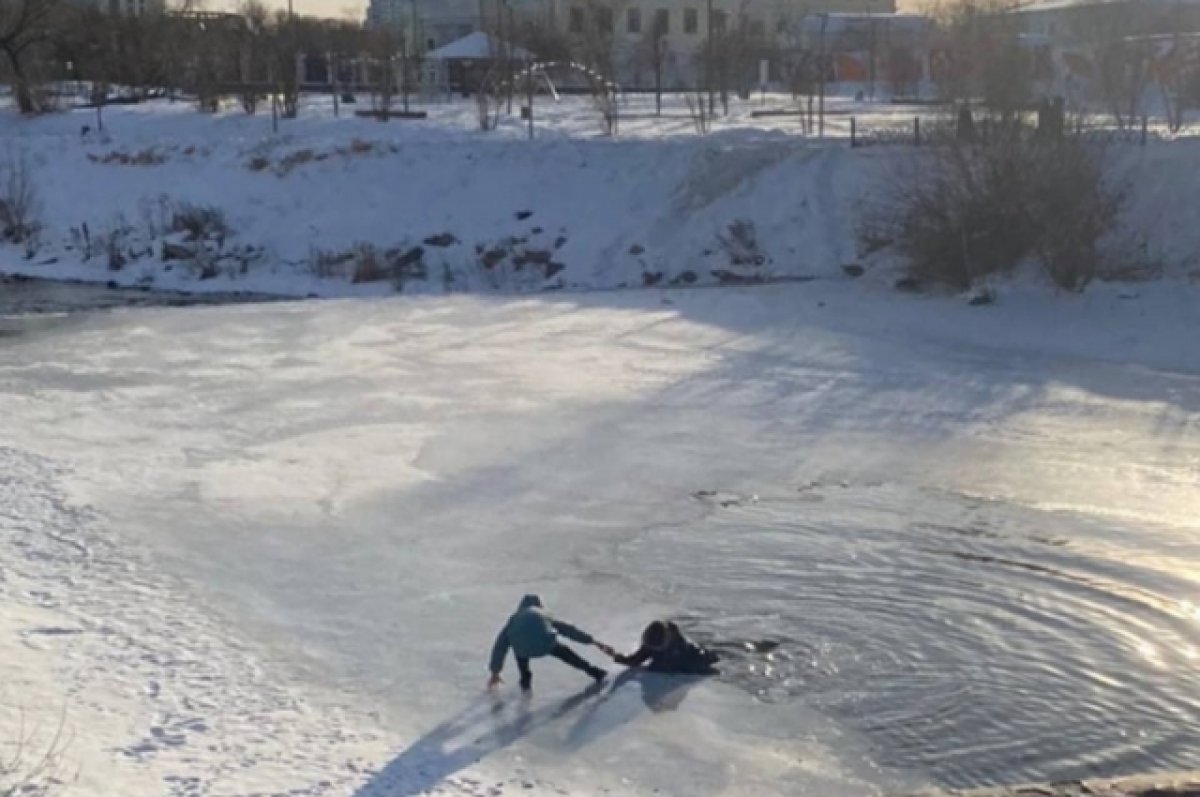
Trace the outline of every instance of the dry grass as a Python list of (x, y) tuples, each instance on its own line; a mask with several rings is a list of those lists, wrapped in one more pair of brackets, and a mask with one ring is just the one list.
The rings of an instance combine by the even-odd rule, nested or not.
[(88, 158), (91, 162), (106, 165), (129, 166), (138, 166), (142, 167), (163, 165), (167, 160), (166, 156), (151, 147), (137, 152), (132, 153), (113, 151), (101, 156), (89, 153)]

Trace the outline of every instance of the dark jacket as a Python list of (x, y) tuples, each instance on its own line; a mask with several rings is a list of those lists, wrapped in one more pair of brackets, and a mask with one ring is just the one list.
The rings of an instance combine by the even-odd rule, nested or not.
[(594, 642), (593, 637), (570, 624), (556, 620), (545, 611), (540, 596), (530, 594), (524, 597), (520, 603), (518, 609), (508, 620), (496, 638), (490, 659), (490, 671), (497, 674), (501, 672), (510, 647), (516, 657), (528, 659), (548, 656), (558, 643), (558, 634), (577, 642), (590, 645)]
[(668, 630), (666, 644), (659, 649), (652, 649), (644, 645), (630, 656), (618, 655), (615, 659), (618, 663), (632, 667), (644, 666), (650, 671), (660, 673), (706, 675), (717, 674), (716, 664), (720, 658), (715, 653), (706, 650), (687, 639), (675, 623), (669, 621), (665, 623)]

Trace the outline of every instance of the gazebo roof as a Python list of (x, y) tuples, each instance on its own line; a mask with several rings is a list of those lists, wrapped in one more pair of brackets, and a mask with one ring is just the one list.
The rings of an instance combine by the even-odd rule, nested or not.
[(492, 60), (506, 55), (519, 60), (530, 60), (533, 54), (523, 48), (509, 44), (486, 33), (477, 31), (428, 53), (426, 57), (435, 60)]

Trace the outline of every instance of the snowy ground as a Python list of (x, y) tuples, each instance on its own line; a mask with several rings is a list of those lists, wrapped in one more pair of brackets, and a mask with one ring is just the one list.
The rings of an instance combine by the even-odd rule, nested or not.
[[(79, 775), (68, 794), (293, 795), (846, 795), (1099, 771), (1195, 765), (1200, 591), (1195, 521), (1200, 508), (1200, 360), (1193, 343), (1200, 309), (1185, 283), (1097, 289), (1074, 299), (1013, 292), (992, 308), (901, 296), (860, 283), (821, 281), (804, 285), (716, 291), (616, 292), (524, 298), (418, 297), (232, 307), (115, 311), (36, 324), (6, 318), (0, 338), (0, 554), (1, 734), (14, 735), (20, 708), (43, 734), (64, 714), (72, 738), (62, 770)], [(483, 699), (484, 660), (496, 626), (523, 592), (539, 591), (565, 616), (624, 648), (648, 618), (670, 613), (717, 639), (782, 639), (778, 661), (731, 659), (731, 679), (686, 687), (646, 708), (653, 684), (628, 685), (606, 696), (581, 695), (575, 675), (541, 663), (534, 702)], [(1055, 760), (1038, 756), (1064, 739), (1078, 746)]]
[[(309, 98), (301, 117), (273, 135), (269, 116), (248, 117), (233, 108), (215, 116), (199, 115), (190, 104), (162, 102), (106, 109), (103, 135), (88, 110), (29, 120), (0, 114), (0, 174), (23, 160), (36, 187), (42, 230), (38, 246), (0, 248), (0, 271), (160, 288), (331, 296), (458, 292), (519, 292), (800, 278), (838, 274), (844, 265), (863, 262), (855, 236), (859, 207), (914, 151), (903, 147), (850, 150), (840, 137), (852, 113), (875, 125), (905, 121), (915, 109), (831, 100), (830, 142), (803, 136), (798, 117), (752, 118), (760, 102), (737, 103), (708, 136), (696, 135), (678, 97), (670, 99), (663, 119), (651, 114), (652, 97), (635, 96), (616, 140), (601, 137), (588, 100), (572, 96), (539, 109), (537, 141), (525, 141), (525, 128), (514, 114), (494, 134), (477, 131), (472, 102), (427, 103), (430, 120), (379, 122), (334, 115), (325, 98)], [(1129, 221), (1177, 274), (1196, 270), (1200, 236), (1191, 218), (1193, 173), (1200, 155), (1200, 143), (1192, 139), (1113, 149), (1113, 171), (1134, 178)], [(209, 208), (221, 215), (221, 225), (202, 218)], [(783, 107), (788, 98), (770, 97), (767, 107)]]

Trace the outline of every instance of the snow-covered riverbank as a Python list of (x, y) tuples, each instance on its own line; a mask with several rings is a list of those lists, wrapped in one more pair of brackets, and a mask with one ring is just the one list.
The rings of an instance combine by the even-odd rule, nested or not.
[[(546, 112), (538, 141), (525, 141), (519, 123), (488, 135), (472, 129), (469, 103), (433, 106), (430, 121), (389, 123), (339, 118), (318, 103), (273, 136), (269, 120), (228, 113), (213, 117), (197, 114), (189, 105), (162, 103), (108, 109), (105, 132), (80, 135), (81, 125), (95, 125), (86, 112), (28, 120), (0, 115), (0, 135), (6, 146), (0, 169), (26, 168), (42, 228), (35, 245), (0, 249), (0, 272), (194, 291), (339, 296), (457, 292), (510, 292), (677, 285), (713, 285), (788, 278), (843, 277), (845, 266), (885, 267), (861, 251), (856, 236), (860, 206), (916, 151), (903, 147), (850, 150), (843, 142), (818, 143), (798, 135), (794, 121), (750, 119), (748, 103), (712, 136), (696, 136), (670, 118), (632, 121), (620, 139), (598, 138), (587, 104), (574, 97)], [(1196, 271), (1200, 234), (1191, 218), (1200, 142), (1181, 141), (1112, 148), (1113, 176), (1131, 180), (1127, 219), (1173, 274)]]

